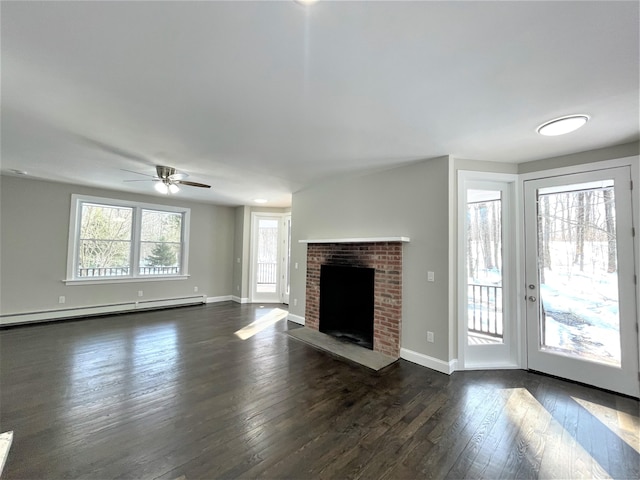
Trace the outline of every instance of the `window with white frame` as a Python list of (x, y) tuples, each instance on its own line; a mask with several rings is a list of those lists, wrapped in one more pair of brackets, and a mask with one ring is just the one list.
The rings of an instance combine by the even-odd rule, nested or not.
[(135, 279), (153, 279), (187, 277), (188, 239), (190, 210), (186, 208), (141, 203), (102, 198), (73, 195), (71, 208), (67, 278), (67, 282), (108, 281), (123, 281)]

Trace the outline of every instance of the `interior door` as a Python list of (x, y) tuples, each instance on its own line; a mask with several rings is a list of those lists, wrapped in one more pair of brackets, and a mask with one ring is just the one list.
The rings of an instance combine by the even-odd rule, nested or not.
[(630, 169), (625, 167), (524, 181), (527, 345), (528, 368), (637, 397), (640, 393), (638, 379), (638, 337), (636, 326)]

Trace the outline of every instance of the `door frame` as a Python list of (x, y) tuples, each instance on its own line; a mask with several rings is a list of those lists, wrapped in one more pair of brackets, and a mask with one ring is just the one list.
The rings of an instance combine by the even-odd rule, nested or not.
[[(518, 292), (519, 265), (516, 259), (519, 255), (519, 246), (517, 242), (517, 218), (519, 211), (517, 188), (518, 188), (518, 175), (459, 170), (457, 186), (458, 223), (457, 248), (457, 274), (458, 358), (458, 369), (470, 370), (475, 369), (513, 369), (522, 368), (521, 360), (522, 356), (521, 349), (523, 333), (522, 322), (517, 321), (518, 317), (516, 297)], [(476, 188), (480, 189), (493, 186), (500, 189), (505, 193), (502, 204), (503, 260), (503, 313), (504, 343), (497, 346), (482, 346), (470, 347), (479, 351), (475, 359), (469, 350), (467, 331), (467, 306), (468, 300), (467, 289), (466, 252), (466, 224), (467, 190)]]
[[(634, 267), (636, 278), (640, 275), (640, 220), (640, 197), (640, 156), (634, 155), (615, 159), (548, 169), (529, 173), (520, 174), (518, 179), (517, 194), (520, 204), (518, 208), (519, 212), (517, 216), (518, 226), (518, 238), (517, 243), (520, 247), (522, 254), (518, 255), (518, 268), (520, 273), (517, 278), (518, 282), (518, 321), (521, 329), (526, 327), (526, 281), (524, 277), (526, 260), (524, 256), (525, 230), (524, 205), (524, 182), (530, 180), (603, 170), (619, 167), (630, 167), (633, 186), (631, 193), (631, 208), (632, 222), (637, 232), (633, 238)], [(527, 351), (527, 336), (523, 335), (521, 344), (523, 355), (521, 360), (522, 368), (528, 369), (529, 365)], [(635, 292), (636, 319), (640, 318), (640, 279), (636, 279)], [(640, 366), (640, 329), (636, 322), (636, 340), (638, 344), (638, 361)]]
[[(249, 267), (249, 299), (250, 303), (281, 303), (283, 300), (282, 290), (283, 290), (282, 272), (283, 266), (282, 258), (283, 254), (283, 218), (291, 213), (269, 212), (251, 212), (250, 246)], [(257, 273), (256, 264), (258, 243), (256, 235), (257, 231), (257, 223), (260, 218), (278, 219), (278, 237), (277, 244), (278, 246), (276, 268), (276, 292), (273, 294), (269, 293), (267, 297), (258, 295), (256, 291), (256, 277)]]
[(280, 273), (280, 299), (281, 303), (288, 305), (290, 293), (286, 288), (289, 286), (287, 281), (290, 277), (290, 249), (291, 217), (291, 212), (282, 214), (282, 217), (280, 227), (280, 240), (279, 244), (282, 246), (280, 254), (280, 264), (281, 268)]

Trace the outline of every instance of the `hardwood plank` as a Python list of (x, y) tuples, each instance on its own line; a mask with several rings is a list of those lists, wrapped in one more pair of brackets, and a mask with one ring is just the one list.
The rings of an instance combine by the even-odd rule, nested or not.
[(288, 337), (285, 332), (298, 326), (282, 320), (244, 341), (233, 333), (276, 307), (227, 303), (0, 329), (0, 431), (14, 430), (14, 441), (2, 478), (145, 478), (161, 480), (211, 478), (566, 478), (589, 477), (638, 478), (640, 461), (638, 400), (524, 371), (455, 372), (450, 377), (402, 360), (379, 373), (350, 364)]

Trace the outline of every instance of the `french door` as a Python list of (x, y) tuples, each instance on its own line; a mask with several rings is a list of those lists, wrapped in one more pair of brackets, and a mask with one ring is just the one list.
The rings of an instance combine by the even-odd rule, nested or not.
[(524, 181), (527, 356), (528, 368), (634, 396), (640, 396), (638, 377), (638, 341), (635, 297), (630, 170), (628, 166), (610, 169)]

